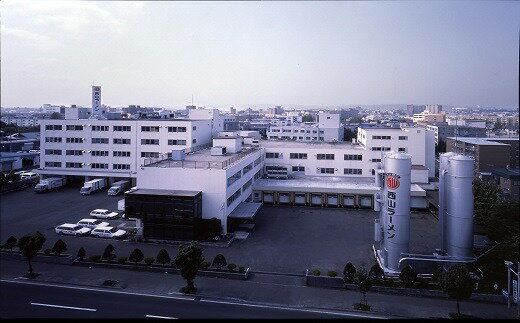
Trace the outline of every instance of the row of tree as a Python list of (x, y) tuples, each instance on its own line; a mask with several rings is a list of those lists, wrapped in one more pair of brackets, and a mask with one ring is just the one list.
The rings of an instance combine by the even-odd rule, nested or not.
[[(194, 242), (190, 242), (192, 243), (180, 246), (178, 254), (172, 259), (166, 249), (161, 249), (158, 253), (156, 259), (151, 258), (164, 266), (171, 262), (174, 267), (179, 269), (182, 277), (187, 281), (187, 285), (180, 290), (184, 293), (195, 293), (197, 290), (194, 285), (194, 281), (200, 269), (207, 267), (203, 254), (203, 249)], [(26, 259), (28, 263), (28, 277), (34, 277), (32, 262), (33, 258), (41, 251), (46, 239), (38, 230), (34, 235), (26, 235), (17, 240), (14, 236), (9, 237), (1, 247), (3, 249), (8, 249), (12, 252), (14, 247), (17, 246), (22, 254)], [(67, 244), (59, 238), (51, 249), (45, 250), (53, 253), (58, 256), (67, 251)], [(110, 262), (116, 258), (115, 249), (113, 245), (109, 244), (104, 251), (100, 259)], [(128, 261), (137, 264), (145, 259), (143, 253), (139, 248), (135, 248), (128, 257)], [(222, 254), (218, 254), (213, 260), (212, 265), (218, 270), (227, 265), (227, 261)], [(86, 257), (86, 250), (82, 246), (78, 251), (77, 256), (81, 261)], [(230, 264), (228, 269), (232, 270), (236, 265)]]

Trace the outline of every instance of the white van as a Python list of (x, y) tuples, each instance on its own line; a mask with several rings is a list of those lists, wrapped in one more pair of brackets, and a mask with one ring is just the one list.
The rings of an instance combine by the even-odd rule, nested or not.
[(75, 224), (71, 224), (65, 223), (55, 228), (55, 232), (60, 235), (73, 235), (75, 236), (88, 235), (91, 230), (92, 229), (82, 227), (82, 226)]
[(88, 228), (93, 229), (97, 227), (105, 227), (109, 225), (109, 223), (108, 222), (104, 222), (98, 219), (83, 219), (79, 221), (78, 220), (77, 225)]

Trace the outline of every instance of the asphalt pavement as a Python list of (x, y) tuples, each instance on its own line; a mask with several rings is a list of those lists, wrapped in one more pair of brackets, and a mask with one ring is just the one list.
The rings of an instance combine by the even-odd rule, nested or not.
[(182, 319), (189, 318), (255, 318), (298, 318), (313, 319), (384, 318), (374, 314), (353, 313), (271, 306), (256, 304), (236, 303), (224, 301), (185, 296), (165, 296), (131, 293), (115, 289), (106, 289), (38, 283), (20, 280), (16, 281), (1, 280), (0, 285), (0, 318), (158, 318)]

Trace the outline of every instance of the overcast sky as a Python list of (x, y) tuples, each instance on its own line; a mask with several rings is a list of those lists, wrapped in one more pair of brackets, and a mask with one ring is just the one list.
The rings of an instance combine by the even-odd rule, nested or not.
[(113, 1), (99, 2), (1, 1), (1, 106), (40, 106), (44, 103), (90, 105), (90, 88), (93, 82), (102, 86), (102, 102), (113, 107), (131, 104), (180, 107), (190, 104), (192, 93), (198, 106), (225, 108), (251, 106), (260, 104), (333, 106), (359, 104), (437, 103), (442, 104), (518, 107), (520, 2), (455, 1), (359, 2), (135, 2)]

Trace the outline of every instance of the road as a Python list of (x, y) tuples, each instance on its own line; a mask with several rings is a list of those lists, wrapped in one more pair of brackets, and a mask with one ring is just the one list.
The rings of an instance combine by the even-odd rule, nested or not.
[(352, 313), (314, 309), (299, 309), (287, 307), (240, 303), (180, 295), (176, 296), (166, 296), (131, 293), (116, 289), (108, 289), (63, 285), (57, 285), (17, 280), (0, 280), (0, 318), (149, 318), (169, 318), (173, 319), (194, 318), (308, 318), (312, 319), (335, 318), (384, 318), (374, 314)]

